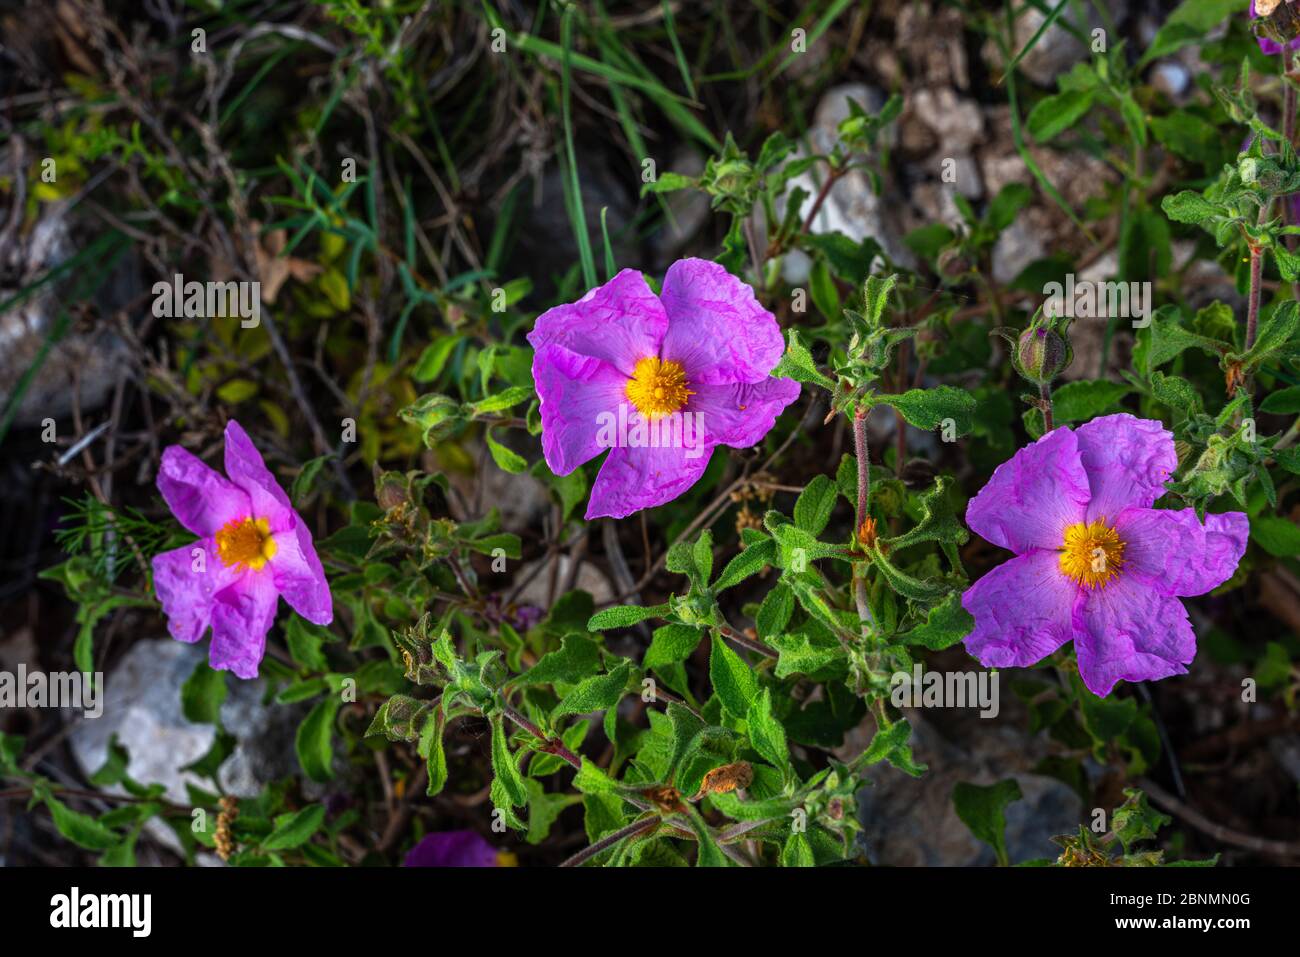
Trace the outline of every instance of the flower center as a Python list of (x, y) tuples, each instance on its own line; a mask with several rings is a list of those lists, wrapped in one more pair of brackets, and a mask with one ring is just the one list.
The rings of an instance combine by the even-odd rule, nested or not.
[(258, 572), (275, 554), (278, 546), (271, 536), (268, 521), (263, 518), (255, 519), (251, 518), (237, 519), (229, 522), (216, 532), (215, 539), (219, 557), (226, 567), (244, 566)]
[(1103, 517), (1089, 523), (1076, 523), (1066, 528), (1059, 558), (1060, 568), (1065, 575), (1088, 588), (1102, 587), (1118, 574), (1123, 565), (1123, 555), (1125, 544), (1119, 537), (1115, 529), (1106, 525)]
[(678, 412), (694, 392), (688, 389), (684, 370), (678, 362), (660, 360), (656, 357), (646, 357), (636, 363), (633, 374), (626, 387), (626, 396), (643, 416), (652, 418)]

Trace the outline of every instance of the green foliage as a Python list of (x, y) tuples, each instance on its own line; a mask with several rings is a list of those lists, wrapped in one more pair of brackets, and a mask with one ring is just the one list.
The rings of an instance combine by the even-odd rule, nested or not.
[[(1251, 545), (1238, 573), (1218, 590), (1235, 615), (1258, 594), (1230, 594), (1259, 572), (1285, 582), (1299, 572), (1300, 410), (1300, 226), (1283, 209), (1300, 190), (1300, 162), (1276, 119), (1286, 79), (1263, 75), (1238, 0), (1184, 0), (1142, 49), (1090, 46), (1070, 3), (1046, 3), (1027, 43), (1006, 11), (957, 7), (974, 49), (1000, 50), (991, 103), (1026, 174), (984, 194), (941, 181), (949, 214), (896, 242), (823, 229), (840, 189), (889, 205), (932, 170), (898, 173), (896, 151), (913, 158), (911, 84), (873, 105), (849, 101), (835, 130), (812, 130), (813, 105), (878, 9), (834, 0), (798, 15), (762, 7), (763, 48), (750, 57), (728, 12), (672, 3), (635, 23), (598, 5), (544, 5), (524, 18), (507, 6), (380, 4), (323, 2), (330, 57), (301, 66), (314, 80), (290, 118), (265, 104), (283, 96), (277, 63), (314, 45), (272, 31), (244, 50), (229, 93), (187, 73), (148, 93), (213, 102), (214, 129), (136, 123), (98, 79), (71, 73), (64, 129), (18, 111), (14, 127), (61, 160), (58, 191), (30, 199), (17, 222), (26, 236), (41, 205), (88, 184), (89, 163), (112, 163), (132, 192), (97, 206), (168, 236), (200, 235), (248, 275), (290, 270), (275, 302), (273, 332), (182, 321), (158, 331), (128, 396), (196, 451), (234, 411), (251, 423), (316, 543), (335, 604), (325, 627), (279, 608), (260, 676), (269, 708), (295, 708), (297, 773), (240, 802), (220, 838), (235, 866), (393, 862), (417, 836), (463, 817), (466, 797), (483, 794), (521, 852), (548, 861), (577, 834), (596, 846), (583, 863), (613, 866), (820, 866), (862, 859), (855, 796), (872, 775), (925, 775), (891, 687), (916, 665), (982, 668), (959, 647), (975, 626), (962, 594), (1004, 557), (972, 539), (962, 520), (970, 498), (1017, 449), (1045, 432), (1120, 411), (1163, 422), (1177, 441), (1178, 463), (1156, 508), (1247, 512)], [(771, 374), (801, 383), (801, 395), (752, 448), (719, 450), (692, 488), (662, 507), (620, 520), (582, 518), (600, 460), (555, 475), (543, 452), (541, 403), (526, 335), (544, 309), (575, 301), (675, 220), (694, 198), (713, 216), (688, 247), (738, 276), (779, 323), (784, 349)], [(91, 784), (112, 798), (92, 803), (26, 767), (22, 739), (0, 734), (0, 777), (48, 813), (58, 833), (105, 864), (129, 864), (145, 821), (167, 820), (186, 848), (219, 848), (214, 828), (191, 832), (193, 808), (220, 815), (220, 769), (235, 742), (220, 720), (232, 677), (201, 663), (182, 685), (182, 714), (215, 729), (213, 749), (189, 767), (210, 787), (179, 807), (128, 774), (129, 756), (116, 740)], [(151, 489), (138, 511), (91, 483), (95, 493), (66, 501), (57, 539), (65, 560), (41, 572), (76, 606), (72, 663), (88, 674), (104, 664), (96, 636), (157, 612), (150, 559), (195, 539), (165, 519)], [(1131, 784), (1163, 761), (1161, 714), (1126, 684), (1102, 700), (1084, 687), (1068, 644), (1036, 668), (998, 672), (1055, 758), (1041, 770), (1089, 792), (1089, 761)], [(1062, 839), (1061, 863), (1163, 864), (1163, 815), (1131, 788), (1104, 838), (1087, 830)], [(1153, 282), (1152, 316), (1046, 316), (1046, 284), (1103, 266), (1109, 282)], [(1231, 641), (1265, 696), (1292, 707), (1299, 689), (1294, 639), (1272, 624)], [(1007, 865), (1006, 809), (1022, 795), (1011, 778), (952, 789), (957, 816)], [(9, 312), (58, 279), (77, 278), (69, 301), (89, 300), (124, 234), (112, 231), (2, 305)], [(520, 260), (543, 184), (554, 184), (573, 260), (556, 269)], [(1077, 34), (1088, 51), (1047, 90), (1024, 83), (1026, 60), (1051, 29)], [(1075, 228), (1004, 283), (1003, 252), (1034, 233), (1044, 213)], [(1196, 85), (1177, 97), (1153, 86), (1151, 64), (1195, 43), (1201, 47)], [(463, 25), (508, 44), (506, 57), (447, 56), (444, 36)], [(762, 92), (763, 123), (724, 124), (735, 85)], [(1106, 168), (1085, 203), (1047, 155)], [(681, 143), (704, 152), (689, 173), (645, 167)], [(824, 45), (810, 70), (794, 69), (787, 26)], [(354, 796), (366, 809), (328, 815), (308, 782)], [(528, 136), (507, 141), (486, 116), (521, 105)], [(403, 829), (371, 850), (378, 802)], [(1039, 353), (1021, 348), (1023, 332), (1044, 329), (1057, 338)], [(361, 175), (340, 179), (331, 158), (355, 153)], [(216, 185), (174, 158), (208, 156)], [(31, 374), (70, 326), (64, 309)], [(620, 212), (599, 172), (640, 205)], [(30, 374), (6, 401), (2, 439)], [(85, 479), (114, 471), (96, 451)], [(355, 426), (355, 440), (334, 434), (334, 415)], [(233, 36), (243, 21), (214, 13)]]
[(1004, 813), (1006, 806), (1022, 797), (1019, 785), (1014, 779), (1007, 779), (986, 787), (960, 781), (954, 785), (951, 798), (957, 814), (976, 837), (994, 849), (999, 865), (1006, 866), (1009, 862), (1005, 839), (1006, 822)]

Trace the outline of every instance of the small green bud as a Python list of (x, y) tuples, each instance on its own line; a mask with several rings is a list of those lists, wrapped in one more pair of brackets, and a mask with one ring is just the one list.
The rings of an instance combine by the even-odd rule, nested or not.
[(415, 403), (400, 410), (398, 414), (401, 419), (419, 427), (424, 431), (424, 441), (431, 449), (439, 441), (449, 436), (461, 419), (461, 408), (459, 403), (447, 396), (441, 394), (431, 393), (420, 397)]
[(1024, 331), (1018, 341), (1016, 355), (1017, 369), (1024, 378), (1039, 385), (1049, 383), (1068, 366), (1072, 358), (1072, 351), (1068, 343), (1062, 336), (1046, 325), (1034, 325)]
[(720, 164), (714, 171), (714, 184), (720, 191), (731, 192), (738, 192), (748, 188), (754, 177), (753, 170), (749, 163), (742, 160), (734, 160)]

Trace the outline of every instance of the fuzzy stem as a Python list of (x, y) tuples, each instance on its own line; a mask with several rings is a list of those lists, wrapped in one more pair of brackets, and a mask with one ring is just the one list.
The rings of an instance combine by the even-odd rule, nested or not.
[(719, 634), (724, 638), (733, 642), (755, 653), (774, 659), (778, 657), (778, 653), (759, 642), (751, 639), (726, 624), (717, 625)]
[[(581, 758), (571, 751), (560, 740), (548, 738), (542, 730), (516, 709), (508, 704), (503, 703), (503, 712), (504, 716), (544, 743), (542, 751), (556, 755), (577, 770), (581, 770), (582, 765)], [(680, 836), (690, 839), (696, 838), (694, 834), (688, 827), (672, 822), (663, 822)], [(624, 800), (643, 811), (652, 811), (651, 805), (643, 799), (630, 795), (625, 795)]]
[(1250, 275), (1246, 329), (1245, 350), (1249, 351), (1256, 341), (1261, 293), (1263, 254), (1262, 247), (1252, 244), (1250, 251)]
[(856, 517), (856, 528), (860, 529), (868, 514), (868, 506), (870, 490), (867, 425), (870, 408), (859, 405), (855, 413), (853, 421), (854, 438), (858, 472), (858, 493)]
[(815, 198), (802, 226), (802, 233), (809, 233), (816, 218), (834, 185), (843, 174), (842, 170), (831, 168), (828, 173)]
[(1284, 125), (1283, 132), (1286, 141), (1294, 150), (1295, 146), (1296, 112), (1296, 89), (1284, 79), (1284, 90), (1283, 119)]
[[(1287, 147), (1295, 149), (1297, 111), (1297, 91), (1287, 77), (1288, 70), (1292, 63), (1293, 54), (1287, 50), (1280, 59), (1282, 65), (1283, 105), (1283, 132)], [(1281, 197), (1283, 226), (1297, 225), (1293, 222), (1291, 197)], [(1295, 236), (1287, 235), (1282, 240), (1287, 250), (1295, 252)], [(1300, 299), (1300, 280), (1294, 284), (1295, 297)]]
[(1051, 387), (1049, 383), (1042, 383), (1039, 387), (1041, 401), (1042, 401), (1041, 409), (1044, 420), (1044, 435), (1054, 430), (1054, 423), (1051, 391)]
[(567, 868), (578, 866), (597, 854), (629, 837), (633, 837), (651, 830), (659, 826), (663, 822), (657, 817), (646, 817), (604, 837), (565, 860), (558, 866)]
[(576, 769), (581, 770), (581, 759), (570, 750), (558, 739), (550, 739), (545, 733), (526, 717), (510, 705), (506, 704), (502, 707), (504, 716), (544, 743), (542, 750), (556, 755)]
[[(858, 495), (856, 516), (855, 535), (859, 536), (869, 513), (870, 482), (867, 425), (870, 408), (859, 405), (855, 411), (853, 427), (858, 474)], [(855, 604), (859, 619), (863, 624), (864, 638), (870, 637), (874, 627), (868, 600), (865, 578), (859, 574), (855, 564), (852, 585)], [(865, 543), (859, 541), (859, 547), (863, 547)]]

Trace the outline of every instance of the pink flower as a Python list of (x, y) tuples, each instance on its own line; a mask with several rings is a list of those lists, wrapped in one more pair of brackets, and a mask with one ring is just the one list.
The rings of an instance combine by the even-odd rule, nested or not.
[(1245, 551), (1249, 529), (1244, 513), (1208, 514), (1203, 525), (1192, 510), (1152, 510), (1177, 462), (1172, 435), (1157, 421), (1119, 414), (1097, 418), (1073, 431), (1058, 427), (1002, 464), (968, 507), (966, 517), (970, 529), (1016, 556), (982, 577), (962, 596), (962, 604), (975, 618), (975, 629), (964, 639), (967, 650), (987, 667), (1028, 667), (1073, 639), (1081, 678), (1093, 693), (1105, 697), (1119, 680), (1142, 681), (1183, 674), (1195, 654), (1196, 638), (1179, 597), (1203, 594), (1230, 578)]
[(715, 446), (749, 447), (760, 441), (773, 425), (778, 414), (799, 395), (800, 387), (794, 380), (769, 376), (783, 354), (784, 343), (775, 317), (757, 302), (752, 289), (718, 264), (700, 259), (682, 259), (668, 268), (660, 297), (650, 291), (640, 273), (628, 268), (575, 303), (552, 308), (540, 316), (527, 339), (536, 351), (532, 372), (541, 403), (543, 457), (553, 472), (564, 476), (607, 449), (611, 449), (594, 483), (585, 518), (621, 517), (668, 502), (687, 491), (703, 474)]
[(183, 526), (200, 537), (198, 541), (153, 558), (154, 586), (174, 639), (192, 643), (198, 641), (211, 624), (212, 640), (209, 655), (211, 666), (247, 679), (256, 677), (279, 596), (307, 620), (324, 626), (332, 621), (331, 594), (310, 533), (241, 426), (232, 419), (225, 430), (225, 478), (177, 444), (166, 448), (156, 483), (166, 503)]
[(514, 855), (508, 852), (498, 852), (492, 845), (476, 832), (469, 830), (450, 831), (430, 833), (420, 840), (408, 853), (403, 862), (404, 867), (483, 867), (514, 866), (516, 862)]

